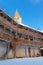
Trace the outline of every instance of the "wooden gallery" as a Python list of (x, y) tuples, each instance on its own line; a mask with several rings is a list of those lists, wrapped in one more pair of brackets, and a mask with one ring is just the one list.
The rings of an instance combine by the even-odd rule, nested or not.
[(12, 18), (10, 17), (5, 13), (3, 13), (5, 12), (0, 9), (0, 58), (6, 59), (7, 58), (18, 58), (31, 57), (36, 57), (43, 56), (43, 33), (30, 27), (25, 25), (21, 23), (22, 21), (22, 19), (19, 14), (18, 11), (16, 11), (14, 16)]

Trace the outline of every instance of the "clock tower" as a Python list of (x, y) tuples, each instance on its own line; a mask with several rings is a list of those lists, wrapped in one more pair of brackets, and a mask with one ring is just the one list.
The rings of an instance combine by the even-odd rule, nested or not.
[(15, 21), (19, 24), (21, 24), (22, 20), (22, 19), (19, 14), (17, 10), (16, 11), (13, 17), (14, 22)]

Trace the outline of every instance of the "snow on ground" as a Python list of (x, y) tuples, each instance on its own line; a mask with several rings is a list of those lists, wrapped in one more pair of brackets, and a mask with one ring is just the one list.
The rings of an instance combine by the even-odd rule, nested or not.
[(13, 59), (1, 60), (0, 61), (0, 65), (43, 65), (43, 57), (40, 57), (36, 58), (21, 58), (17, 59), (19, 58), (15, 59), (17, 58)]

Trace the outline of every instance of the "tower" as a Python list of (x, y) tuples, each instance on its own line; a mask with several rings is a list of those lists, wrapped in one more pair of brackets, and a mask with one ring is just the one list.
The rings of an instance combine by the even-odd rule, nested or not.
[(16, 11), (13, 17), (14, 22), (15, 21), (19, 24), (21, 24), (22, 20), (22, 19), (19, 14), (17, 10)]

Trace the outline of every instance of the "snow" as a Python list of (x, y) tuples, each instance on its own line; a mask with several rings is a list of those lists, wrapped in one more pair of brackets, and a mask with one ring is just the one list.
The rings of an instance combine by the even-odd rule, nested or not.
[(35, 58), (20, 58), (10, 59), (4, 60), (0, 60), (0, 65), (43, 65), (43, 57), (39, 57)]
[(43, 33), (43, 30), (40, 31)]
[(43, 33), (43, 30), (40, 30), (36, 29), (24, 24), (19, 24), (29, 28), (37, 31)]

